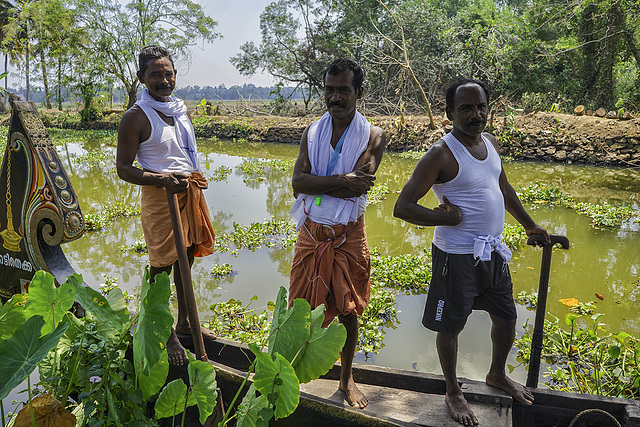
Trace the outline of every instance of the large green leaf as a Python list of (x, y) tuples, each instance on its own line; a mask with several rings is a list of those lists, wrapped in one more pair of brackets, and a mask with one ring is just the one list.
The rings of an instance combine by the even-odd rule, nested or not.
[(302, 299), (295, 299), (292, 307), (287, 308), (286, 293), (286, 289), (281, 287), (276, 300), (276, 306), (273, 317), (270, 336), (268, 346), (270, 355), (278, 353), (285, 357), (288, 361), (292, 361), (302, 346), (310, 338), (310, 306), (308, 302)]
[[(182, 379), (176, 379), (166, 385), (160, 394), (155, 404), (155, 418), (158, 419), (162, 418), (173, 417), (183, 412), (185, 407), (185, 400), (187, 397), (187, 387)], [(190, 392), (188, 397), (189, 405), (187, 406), (192, 406), (196, 403), (195, 399)]]
[(25, 314), (24, 305), (27, 299), (27, 294), (14, 294), (10, 300), (0, 307), (0, 341), (11, 337), (18, 326), (24, 322), (25, 318)]
[(238, 408), (238, 419), (235, 427), (268, 427), (270, 421), (273, 416), (273, 409), (271, 408), (267, 398), (263, 395), (257, 396), (254, 384), (252, 384), (249, 389)]
[(107, 299), (109, 304), (119, 318), (121, 323), (124, 325), (131, 320), (131, 315), (128, 309), (126, 301), (123, 294), (122, 290), (118, 288), (115, 288), (108, 292)]
[(300, 383), (305, 383), (318, 378), (322, 375), (329, 371), (338, 359), (346, 339), (346, 330), (344, 326), (337, 322), (333, 322), (326, 328), (322, 328), (322, 324), (324, 320), (324, 305), (319, 306), (311, 312), (311, 329), (309, 341), (304, 344), (303, 350), (292, 364), (294, 368)]
[(111, 306), (108, 300), (100, 293), (89, 287), (81, 285), (83, 284), (81, 276), (75, 274), (68, 277), (67, 282), (73, 283), (76, 293), (76, 299), (85, 309), (93, 314), (97, 319), (103, 323), (114, 333), (119, 333), (123, 326), (123, 322), (119, 316)]
[[(145, 373), (143, 369), (136, 370), (138, 381), (138, 385), (142, 392), (144, 400), (148, 399), (152, 396), (159, 392), (166, 382), (169, 370), (168, 355), (166, 351), (161, 353), (160, 360), (150, 367), (149, 372)], [(142, 362), (138, 360), (138, 358), (134, 353), (134, 364), (137, 366), (141, 366)]]
[[(170, 295), (170, 285), (168, 275), (164, 272), (156, 276), (154, 282), (151, 286), (148, 281), (148, 269), (143, 279), (141, 295), (141, 304), (138, 319), (138, 323), (133, 335), (133, 347), (136, 364), (135, 368), (137, 372), (141, 369), (148, 375), (150, 367), (156, 364), (166, 350), (166, 342), (169, 337), (173, 321), (168, 302)], [(141, 367), (138, 362), (142, 363)]]
[(35, 369), (37, 364), (46, 356), (49, 351), (55, 348), (60, 338), (68, 328), (68, 323), (63, 322), (52, 332), (41, 337), (41, 331), (46, 323), (42, 316), (32, 316), (16, 329), (12, 337), (0, 342), (0, 400), (5, 398), (13, 388), (17, 386)]
[(288, 361), (281, 354), (276, 353), (274, 358), (270, 355), (261, 351), (255, 344), (250, 344), (249, 347), (256, 357), (256, 368), (254, 377), (253, 377), (255, 388), (275, 405), (275, 415), (276, 419), (286, 417), (292, 414), (298, 406), (300, 395), (299, 386), (299, 382), (294, 369)]
[(44, 335), (49, 333), (55, 329), (62, 319), (64, 315), (71, 307), (75, 298), (75, 290), (73, 284), (67, 281), (59, 287), (55, 287), (55, 281), (54, 276), (41, 270), (35, 273), (29, 285), (28, 299), (25, 309), (25, 314), (27, 318), (38, 314), (44, 318), (45, 324), (41, 332)]
[(213, 412), (215, 408), (217, 399), (217, 385), (215, 371), (214, 367), (210, 363), (197, 360), (191, 360), (187, 368), (189, 376), (189, 380), (193, 394), (195, 397), (199, 411), (199, 419), (201, 424), (204, 424), (207, 419)]

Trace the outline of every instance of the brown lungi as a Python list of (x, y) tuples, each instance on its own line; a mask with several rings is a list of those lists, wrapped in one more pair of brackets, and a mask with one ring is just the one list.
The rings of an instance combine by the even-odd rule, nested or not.
[(302, 298), (308, 301), (312, 309), (325, 303), (325, 320), (322, 326), (327, 326), (336, 315), (354, 313), (361, 316), (366, 307), (370, 296), (370, 257), (366, 237), (364, 217), (362, 216), (355, 222), (330, 226), (316, 223), (307, 218), (299, 233), (290, 275), (289, 306), (297, 298)]
[[(142, 186), (141, 209), (141, 220), (146, 243), (149, 251), (149, 262), (152, 267), (163, 267), (174, 264), (177, 260), (177, 255), (165, 187), (151, 186)], [(213, 253), (214, 242), (215, 238), (210, 219), (209, 210), (205, 200), (202, 188), (206, 188), (208, 182), (200, 172), (192, 172), (189, 178), (188, 191), (177, 194), (184, 239), (184, 245), (188, 248), (194, 244), (194, 256), (202, 257)]]

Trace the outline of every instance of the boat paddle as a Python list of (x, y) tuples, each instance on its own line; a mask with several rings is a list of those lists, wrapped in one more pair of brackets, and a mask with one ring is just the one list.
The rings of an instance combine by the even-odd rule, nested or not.
[[(184, 243), (181, 218), (180, 217), (177, 195), (168, 190), (166, 191), (178, 260), (180, 271), (182, 293), (186, 301), (187, 313), (190, 325), (194, 349), (197, 359), (204, 361), (208, 360), (200, 327), (199, 317), (198, 313), (192, 284), (191, 269), (188, 260), (187, 251)], [(179, 281), (175, 281), (177, 287)]]
[(563, 249), (569, 249), (569, 241), (566, 236), (550, 235), (550, 243), (546, 242), (544, 236), (537, 234), (531, 234), (528, 239), (527, 244), (532, 246), (541, 245), (543, 249), (540, 277), (538, 292), (538, 298), (535, 319), (535, 324), (532, 339), (528, 374), (527, 379), (526, 386), (529, 387), (537, 388), (538, 384), (541, 354), (543, 345), (543, 333), (544, 321), (546, 313), (546, 306), (552, 250), (555, 245), (559, 243)]

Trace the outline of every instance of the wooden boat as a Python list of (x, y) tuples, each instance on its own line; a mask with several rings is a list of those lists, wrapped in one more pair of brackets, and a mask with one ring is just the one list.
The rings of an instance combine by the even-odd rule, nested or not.
[[(370, 401), (366, 409), (355, 409), (348, 405), (338, 387), (340, 367), (337, 363), (328, 373), (319, 379), (301, 385), (301, 395), (299, 407), (290, 417), (272, 422), (275, 426), (302, 426), (308, 427), (347, 426), (422, 426), (444, 427), (461, 425), (452, 419), (444, 399), (445, 387), (444, 376), (354, 363), (353, 371), (354, 379)], [(637, 401), (625, 399), (560, 392), (542, 389), (534, 389), (535, 403), (531, 406), (522, 405), (503, 392), (482, 382), (460, 378), (461, 386), (470, 405), (483, 426), (498, 427), (523, 427), (570, 426), (577, 427), (640, 426), (640, 406)], [(220, 338), (213, 341), (205, 340), (205, 346), (210, 362), (216, 369), (218, 386), (222, 391), (223, 400), (228, 406), (240, 386), (253, 359), (253, 355), (246, 345)], [(180, 339), (187, 348), (191, 346), (191, 336), (180, 335)]]

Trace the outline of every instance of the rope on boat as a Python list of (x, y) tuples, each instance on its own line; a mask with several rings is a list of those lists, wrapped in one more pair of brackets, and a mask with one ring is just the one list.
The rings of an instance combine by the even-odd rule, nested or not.
[(615, 417), (606, 411), (605, 411), (601, 409), (588, 409), (582, 411), (575, 416), (570, 423), (568, 427), (573, 427), (573, 426), (581, 416), (585, 415), (589, 413), (599, 413), (608, 416), (614, 422), (616, 427), (621, 427), (621, 425)]

